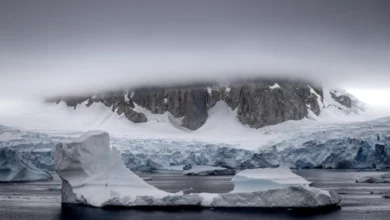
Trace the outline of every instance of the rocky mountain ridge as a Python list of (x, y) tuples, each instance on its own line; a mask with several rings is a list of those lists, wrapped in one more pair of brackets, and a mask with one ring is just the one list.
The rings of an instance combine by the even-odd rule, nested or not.
[[(154, 114), (163, 114), (167, 112), (180, 121), (181, 126), (193, 130), (200, 128), (206, 121), (208, 117), (208, 110), (215, 106), (217, 102), (222, 101), (226, 103), (231, 109), (236, 111), (238, 118), (240, 122), (253, 128), (260, 128), (269, 125), (274, 125), (289, 120), (300, 120), (306, 117), (312, 112), (318, 116), (322, 110), (326, 106), (324, 102), (324, 90), (320, 87), (312, 83), (283, 80), (251, 80), (231, 83), (225, 86), (214, 83), (195, 85), (173, 86), (160, 87), (156, 86), (109, 92), (79, 96), (67, 96), (48, 99), (49, 102), (65, 102), (67, 106), (75, 108), (79, 105), (84, 104), (89, 106), (95, 103), (101, 103), (110, 108), (119, 115), (123, 114), (126, 118), (135, 123), (144, 123), (149, 120), (146, 116), (139, 108), (145, 109)], [(346, 93), (332, 90), (329, 95), (337, 104), (337, 108), (341, 108), (353, 111), (356, 106), (356, 101)]]

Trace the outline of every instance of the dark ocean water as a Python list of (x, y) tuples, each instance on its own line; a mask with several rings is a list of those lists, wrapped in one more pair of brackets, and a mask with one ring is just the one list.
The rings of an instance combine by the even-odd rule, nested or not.
[[(382, 198), (383, 193), (390, 194), (390, 184), (355, 184), (356, 179), (363, 176), (381, 174), (377, 172), (373, 172), (318, 170), (304, 170), (295, 172), (313, 182), (315, 187), (334, 190), (340, 194), (342, 198), (341, 208), (337, 210), (325, 210), (313, 212), (309, 212), (302, 210), (291, 211), (285, 210), (235, 209), (213, 209), (191, 210), (141, 210), (119, 209), (103, 209), (74, 205), (61, 205), (59, 188), (60, 182), (57, 176), (54, 181), (48, 182), (0, 184), (0, 220), (57, 220), (61, 219), (104, 220), (114, 219), (125, 220), (157, 219), (161, 220), (170, 219), (192, 219), (196, 220), (207, 219), (241, 220), (248, 219), (263, 219), (267, 220), (276, 219), (319, 219), (344, 220), (373, 219), (384, 220), (390, 219), (390, 200)], [(185, 176), (175, 173), (161, 173), (159, 174), (142, 174), (141, 177), (151, 177), (149, 183), (161, 189), (174, 192), (183, 190), (188, 193), (197, 192), (206, 192), (221, 193), (231, 191), (234, 187), (230, 182), (231, 177), (201, 177)]]

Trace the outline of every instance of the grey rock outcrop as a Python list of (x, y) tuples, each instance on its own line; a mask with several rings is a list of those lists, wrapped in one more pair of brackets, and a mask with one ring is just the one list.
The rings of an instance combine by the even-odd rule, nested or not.
[(119, 115), (124, 114), (125, 117), (131, 121), (135, 123), (140, 123), (147, 122), (147, 120), (146, 116), (142, 113), (137, 112), (132, 109), (128, 105), (124, 104), (118, 106), (117, 110), (116, 110)]
[(336, 93), (332, 92), (331, 91), (331, 95), (334, 100), (346, 107), (351, 108), (352, 106), (352, 99), (349, 97), (345, 95), (337, 95)]
[[(241, 122), (255, 128), (260, 128), (269, 125), (274, 125), (289, 120), (298, 120), (302, 119), (308, 115), (308, 106), (310, 106), (316, 114), (319, 114), (320, 108), (318, 105), (317, 98), (310, 91), (310, 87), (306, 84), (284, 82), (278, 83), (279, 87), (277, 88), (272, 88), (268, 82), (255, 82), (242, 85), (238, 88), (231, 90), (232, 94), (230, 95), (232, 102), (231, 107), (233, 108), (237, 105), (237, 116)], [(237, 94), (237, 90), (240, 90), (239, 97), (235, 97)]]

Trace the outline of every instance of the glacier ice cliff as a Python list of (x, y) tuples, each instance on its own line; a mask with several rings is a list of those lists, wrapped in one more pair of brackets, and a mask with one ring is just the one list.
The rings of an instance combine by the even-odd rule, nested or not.
[(37, 168), (32, 164), (28, 161), (24, 160), (17, 151), (9, 147), (0, 147), (0, 182), (15, 182), (38, 181), (47, 181), (53, 179), (49, 172)]
[[(120, 153), (114, 147), (110, 148), (110, 142), (108, 133), (100, 131), (91, 131), (84, 134), (80, 137), (70, 142), (57, 144), (54, 151), (54, 159), (55, 169), (62, 180), (62, 199), (63, 203), (77, 203), (89, 205), (97, 207), (114, 206), (139, 207), (150, 206), (188, 206), (211, 207), (251, 207), (274, 208), (316, 208), (336, 205), (341, 201), (336, 193), (301, 185), (262, 191), (253, 191), (249, 189), (244, 192), (219, 194), (205, 194), (207, 193), (185, 195), (181, 192), (177, 193), (169, 193), (158, 189), (145, 182), (131, 171), (127, 169), (121, 161)], [(241, 182), (233, 182), (236, 185)], [(256, 172), (262, 172), (258, 170)]]
[(137, 139), (130, 140), (122, 139), (113, 139), (112, 144), (116, 146), (127, 146), (121, 149), (126, 166), (132, 170), (145, 171), (168, 169), (172, 166), (185, 165), (204, 165), (229, 168), (238, 170), (284, 166), (296, 169), (310, 169), (314, 168), (335, 169), (381, 169), (390, 168), (390, 122), (389, 118), (374, 120), (374, 121), (303, 128), (295, 127), (296, 131), (287, 131), (282, 134), (276, 134), (274, 139), (266, 143), (252, 144), (254, 146), (248, 147), (241, 143), (237, 144), (231, 143), (208, 143), (200, 141), (187, 141), (156, 139), (151, 140)]
[[(126, 167), (133, 171), (148, 172), (156, 170), (170, 170), (179, 166), (210, 166), (238, 170), (261, 168), (270, 168), (285, 166), (296, 169), (316, 168), (335, 169), (373, 169), (390, 168), (390, 118), (382, 118), (377, 120), (344, 124), (304, 125), (297, 125), (273, 127), (267, 128), (272, 137), (269, 141), (259, 142), (254, 141), (237, 143), (223, 142), (209, 142), (204, 140), (132, 137), (119, 137), (114, 135), (109, 143), (120, 151)], [(52, 148), (58, 143), (69, 141), (81, 134), (80, 132), (50, 132), (46, 133), (25, 131), (0, 126), (0, 147), (11, 147), (19, 152), (21, 156), (39, 168), (53, 170), (53, 158), (51, 154)], [(262, 134), (266, 139), (268, 134)]]

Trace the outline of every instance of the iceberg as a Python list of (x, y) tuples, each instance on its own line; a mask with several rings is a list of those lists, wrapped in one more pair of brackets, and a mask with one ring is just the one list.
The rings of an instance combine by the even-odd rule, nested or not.
[(21, 157), (19, 153), (15, 150), (9, 147), (0, 147), (0, 182), (15, 182), (38, 181), (46, 181), (54, 179), (47, 171), (39, 169), (32, 164)]
[(62, 201), (66, 203), (82, 203), (94, 206), (104, 206), (105, 203), (121, 195), (128, 196), (127, 200), (141, 196), (150, 196), (161, 197), (169, 194), (156, 188), (148, 184), (143, 180), (125, 167), (119, 152), (114, 147), (110, 149), (109, 138), (109, 133), (100, 131), (89, 131), (73, 141), (68, 143), (60, 143), (56, 145), (54, 156), (54, 168), (62, 180)]
[(244, 208), (248, 207), (255, 208), (319, 208), (337, 206), (341, 201), (341, 200), (337, 193), (333, 191), (328, 191), (306, 186), (289, 186), (291, 187), (270, 190), (241, 193), (229, 193), (216, 196), (210, 204), (211, 207), (229, 207)]
[[(336, 205), (341, 201), (336, 193), (322, 190), (302, 185), (288, 187), (269, 190), (257, 191), (247, 190), (244, 192), (235, 193), (215, 194), (204, 193), (198, 194), (169, 193), (158, 189), (150, 185), (126, 168), (122, 161), (119, 151), (110, 146), (109, 133), (102, 131), (91, 131), (70, 142), (57, 144), (54, 150), (54, 157), (55, 169), (62, 180), (62, 187), (61, 191), (63, 203), (75, 203), (88, 205), (96, 207), (118, 206), (133, 207), (178, 206), (212, 207), (216, 208), (225, 207), (251, 207), (274, 208), (316, 208)], [(234, 185), (241, 184), (237, 181)]]
[(232, 191), (236, 193), (247, 192), (261, 191), (268, 190), (285, 188), (291, 186), (309, 186), (313, 184), (302, 177), (298, 175), (293, 173), (289, 168), (265, 168), (263, 169), (251, 169), (242, 171), (238, 173), (233, 177), (232, 181), (234, 185), (234, 190)]

